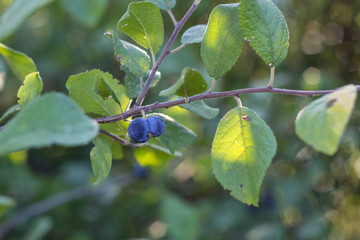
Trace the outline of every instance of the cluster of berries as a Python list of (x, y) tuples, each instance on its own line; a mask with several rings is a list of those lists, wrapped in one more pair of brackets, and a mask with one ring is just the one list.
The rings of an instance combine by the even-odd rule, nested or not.
[(128, 128), (128, 133), (130, 137), (134, 142), (139, 143), (143, 143), (149, 140), (149, 138), (156, 137), (158, 137), (164, 132), (165, 128), (165, 124), (162, 118), (161, 118), (157, 116), (150, 116), (150, 117), (146, 119), (142, 118), (137, 118), (133, 120), (130, 124)]

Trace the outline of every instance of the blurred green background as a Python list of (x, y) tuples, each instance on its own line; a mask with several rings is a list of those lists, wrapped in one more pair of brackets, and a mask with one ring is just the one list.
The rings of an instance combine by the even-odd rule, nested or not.
[[(220, 115), (215, 120), (207, 120), (177, 107), (162, 111), (199, 134), (189, 149), (183, 149), (183, 156), (171, 160), (164, 168), (147, 170), (144, 176), (132, 149), (123, 147), (123, 157), (113, 162), (110, 178), (131, 173), (131, 183), (110, 185), (99, 194), (89, 194), (19, 224), (3, 239), (66, 239), (70, 240), (121, 239), (204, 239), (208, 240), (231, 239), (255, 240), (260, 239), (355, 239), (360, 239), (360, 154), (359, 150), (360, 130), (360, 106), (358, 102), (342, 140), (339, 151), (331, 158), (314, 152), (295, 136), (294, 121), (299, 110), (312, 100), (311, 98), (268, 94), (241, 95), (242, 104), (256, 111), (271, 127), (278, 141), (278, 150), (263, 182), (259, 208), (250, 207), (233, 199), (215, 179), (211, 169), (210, 150), (217, 123), (224, 114), (236, 105), (234, 98), (207, 100), (208, 105), (220, 108)], [(103, 34), (108, 29), (116, 29), (117, 22), (126, 10), (130, 0), (56, 0), (38, 10), (22, 24), (14, 34), (2, 40), (3, 44), (25, 53), (34, 59), (44, 83), (44, 91), (66, 91), (65, 82), (70, 75), (97, 68), (111, 73), (122, 82), (124, 74), (120, 69), (112, 50), (112, 41)], [(275, 87), (299, 89), (331, 89), (350, 83), (359, 84), (360, 56), (360, 2), (356, 0), (273, 0), (285, 15), (290, 31), (290, 46), (288, 56), (276, 71)], [(0, 230), (3, 223), (22, 208), (60, 193), (89, 185), (92, 177), (88, 146), (74, 148), (53, 147), (26, 151), (0, 158), (0, 195), (9, 196), (16, 200), (16, 206), (0, 217)], [(246, 43), (242, 55), (233, 69), (222, 79), (218, 81), (215, 90), (219, 91), (250, 87), (266, 86), (270, 70)], [(166, 58), (160, 69), (162, 77), (158, 86), (150, 91), (145, 103), (167, 100), (158, 96), (158, 92), (172, 85), (186, 66), (197, 68), (210, 80), (201, 61), (199, 45), (192, 45)], [(0, 115), (16, 102), (16, 93), (20, 83), (0, 57)], [(219, 4), (235, 2), (229, 1), (203, 0), (182, 31), (196, 24), (206, 24), (212, 8)], [(178, 0), (173, 14), (179, 20), (191, 5), (192, 0)], [(171, 35), (173, 25), (167, 13), (162, 11), (167, 39)], [(11, 4), (12, 0), (0, 0), (0, 15)], [(131, 41), (123, 33), (118, 36)], [(178, 40), (173, 47), (180, 45)]]

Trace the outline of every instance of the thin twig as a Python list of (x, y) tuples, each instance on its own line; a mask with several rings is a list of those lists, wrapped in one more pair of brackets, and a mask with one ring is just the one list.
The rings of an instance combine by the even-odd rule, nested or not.
[(234, 96), (235, 100), (236, 100), (239, 107), (242, 108), (242, 106), (243, 106), (240, 98), (238, 97), (240, 96)]
[(212, 92), (215, 86), (216, 80), (217, 79), (213, 78), (211, 85), (208, 91), (210, 94)]
[(170, 52), (169, 54), (172, 54), (177, 52), (188, 45), (184, 44), (183, 44), (179, 46), (178, 47), (171, 51)]
[(177, 25), (177, 21), (171, 10), (172, 9), (168, 9), (167, 11), (175, 27)]
[(78, 188), (65, 192), (60, 193), (42, 201), (33, 204), (29, 206), (24, 208), (13, 215), (6, 221), (0, 226), (0, 239), (3, 239), (7, 234), (10, 231), (19, 225), (31, 218), (49, 211), (57, 207), (78, 199), (80, 199), (89, 196), (100, 194), (109, 191), (113, 191), (115, 186), (119, 188), (122, 188), (128, 185), (134, 180), (132, 176), (128, 174), (116, 177), (107, 181), (98, 187), (88, 186)]
[(181, 29), (185, 24), (188, 19), (192, 14), (194, 12), (198, 5), (197, 1), (195, 0), (180, 22), (176, 24), (176, 25), (172, 34), (164, 49), (156, 63), (155, 67), (152, 70), (148, 78), (145, 83), (145, 84), (136, 101), (134, 105), (136, 107), (134, 108), (139, 107), (142, 103), (147, 94), (148, 90), (157, 70), (166, 56), (170, 53), (170, 49), (176, 38)]
[(275, 67), (271, 67), (270, 80), (268, 86), (269, 87), (273, 88), (271, 87), (273, 87), (275, 72)]
[[(192, 96), (188, 98), (189, 103), (190, 102), (204, 99), (230, 97), (237, 96), (242, 94), (257, 93), (273, 93), (289, 95), (306, 96), (310, 97), (318, 95), (322, 95), (329, 94), (337, 89), (329, 90), (308, 91), (302, 90), (284, 89), (268, 87), (263, 87), (261, 88), (250, 88), (234, 90), (230, 91), (218, 92), (214, 92), (210, 93), (208, 92)], [(133, 108), (128, 111), (118, 115), (106, 117), (95, 119), (98, 123), (106, 123), (119, 121), (127, 118), (134, 115), (142, 113), (140, 111), (151, 112), (156, 109), (173, 107), (182, 104), (186, 103), (186, 98), (165, 102), (156, 102), (156, 103), (140, 107)], [(360, 91), (360, 85), (356, 85), (357, 90)]]
[(127, 140), (120, 137), (112, 133), (106, 131), (102, 129), (100, 129), (100, 133), (109, 137), (115, 140), (121, 144), (127, 146), (129, 146), (133, 148), (137, 148), (139, 147), (135, 144), (128, 141)]

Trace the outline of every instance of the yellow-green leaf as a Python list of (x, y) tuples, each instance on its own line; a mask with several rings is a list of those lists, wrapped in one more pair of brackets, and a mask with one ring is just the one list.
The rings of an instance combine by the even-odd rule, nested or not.
[[(118, 80), (114, 79), (111, 74), (103, 72), (97, 69), (93, 70), (82, 73), (76, 75), (70, 76), (66, 84), (70, 96), (85, 112), (90, 113), (98, 114), (106, 116), (119, 114), (121, 112), (120, 105), (117, 103), (120, 102), (123, 106), (127, 105), (129, 100), (126, 95), (124, 86), (120, 84)], [(103, 97), (107, 95), (109, 97), (105, 99)], [(113, 97), (114, 94), (116, 98)]]
[(211, 152), (211, 156), (214, 173), (217, 179), (225, 189), (230, 190), (233, 197), (247, 204), (251, 205), (258, 206), (260, 188), (267, 169), (275, 155), (277, 146), (276, 140), (271, 130), (265, 122), (253, 111), (244, 107), (236, 107), (228, 112), (222, 119), (219, 124), (213, 142)]
[(203, 92), (207, 89), (207, 84), (205, 80), (201, 74), (198, 70), (187, 67), (185, 67), (182, 72), (181, 76), (175, 84), (169, 88), (161, 91), (159, 95), (162, 96), (167, 96), (176, 95), (185, 97), (189, 97)]
[(162, 17), (159, 8), (155, 4), (148, 2), (134, 2), (129, 4), (127, 12), (121, 18), (118, 23), (118, 29), (126, 34), (143, 47), (149, 49), (154, 54), (158, 51), (163, 42), (164, 38), (164, 29)]
[(135, 150), (134, 153), (137, 160), (140, 165), (144, 167), (151, 167), (157, 169), (161, 169), (166, 166), (168, 162), (174, 158), (174, 157), (170, 152), (168, 149), (152, 144), (150, 144), (147, 146), (141, 147)]
[(37, 72), (27, 75), (24, 81), (22, 86), (19, 89), (17, 95), (18, 99), (18, 103), (20, 106), (20, 108), (24, 107), (27, 103), (29, 103), (32, 99), (41, 94), (43, 87), (43, 83), (41, 78), (38, 72)]
[(25, 54), (10, 48), (0, 43), (0, 55), (2, 55), (17, 78), (22, 82), (23, 82), (27, 75), (34, 72), (37, 72), (37, 68), (34, 62), (30, 57)]
[(216, 79), (220, 78), (233, 67), (240, 55), (243, 47), (244, 37), (239, 22), (239, 16), (238, 11), (239, 3), (233, 4), (223, 4), (215, 7), (211, 13), (205, 35), (202, 41), (201, 50), (201, 56), (203, 61), (210, 76)]
[(299, 112), (295, 121), (296, 127), (296, 134), (305, 142), (310, 145), (316, 150), (325, 154), (332, 155), (337, 151), (339, 143), (354, 107), (355, 102), (357, 95), (357, 88), (353, 85), (347, 85), (310, 103)]

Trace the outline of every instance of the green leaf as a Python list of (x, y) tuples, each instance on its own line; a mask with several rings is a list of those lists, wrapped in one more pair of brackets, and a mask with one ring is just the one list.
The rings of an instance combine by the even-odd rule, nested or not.
[(107, 177), (110, 171), (112, 163), (112, 154), (111, 149), (109, 144), (105, 139), (101, 137), (97, 137), (93, 142), (95, 146), (92, 149), (90, 153), (91, 164), (92, 166), (93, 172), (96, 178), (96, 182), (93, 184), (97, 185), (104, 181)]
[(206, 119), (213, 119), (218, 115), (219, 111), (219, 109), (217, 108), (213, 108), (209, 106), (202, 100), (198, 100), (198, 101), (191, 102), (186, 104), (182, 104), (178, 106), (185, 109), (186, 109)]
[(160, 11), (157, 6), (152, 3), (148, 2), (134, 2), (130, 3), (127, 11), (118, 22), (118, 29), (126, 34), (143, 47), (150, 50), (154, 55), (158, 51), (163, 42), (164, 38), (164, 29), (162, 17)]
[[(13, 32), (17, 30), (24, 20), (29, 17), (40, 8), (53, 1), (54, 0), (14, 0), (10, 6), (3, 14), (0, 19), (0, 39), (4, 39), (6, 37), (10, 36)], [(35, 72), (35, 70), (30, 72)]]
[(169, 239), (176, 240), (194, 240), (199, 239), (199, 229), (201, 229), (199, 215), (197, 209), (178, 198), (172, 195), (168, 195), (164, 197), (161, 203), (161, 213), (162, 217), (168, 228)]
[(243, 29), (246, 38), (250, 43), (250, 45), (263, 60), (271, 67), (276, 67), (283, 61), (287, 54), (287, 50), (289, 45), (289, 34), (287, 25), (284, 16), (274, 3), (268, 0), (241, 0), (239, 11), (239, 16), (241, 28)]
[(120, 60), (121, 64), (125, 66), (131, 73), (138, 77), (140, 77), (147, 73), (150, 63), (150, 58), (147, 53), (143, 50), (139, 48), (134, 45), (122, 40), (120, 40), (116, 34), (114, 34), (113, 39), (114, 47), (114, 51), (116, 56), (120, 56)]
[(157, 169), (161, 169), (166, 166), (168, 162), (174, 158), (174, 156), (166, 149), (156, 145), (151, 144), (151, 146), (149, 143), (149, 146), (140, 147), (134, 151), (135, 156), (139, 164), (144, 167), (151, 167)]
[(99, 77), (95, 80), (94, 91), (105, 100), (109, 98), (111, 95), (111, 94), (108, 88), (104, 79), (100, 77)]
[[(121, 111), (120, 107), (117, 101), (121, 102), (122, 105), (126, 106), (129, 100), (126, 96), (124, 86), (120, 84), (118, 80), (114, 79), (111, 74), (103, 72), (99, 70), (95, 69), (96, 70), (89, 71), (76, 75), (70, 76), (66, 84), (70, 96), (85, 112), (90, 113), (98, 114), (106, 116), (119, 114)], [(112, 90), (109, 92), (112, 98), (103, 99), (103, 97), (96, 92), (100, 92), (99, 87), (104, 90), (104, 86), (99, 85), (99, 79), (102, 79), (106, 84)], [(117, 98), (112, 97), (113, 93)], [(98, 88), (97, 89), (96, 84), (98, 84)]]
[(354, 107), (355, 102), (357, 95), (357, 88), (353, 85), (347, 85), (341, 88), (340, 88), (333, 92), (315, 100), (302, 109), (298, 114), (295, 123), (296, 129), (296, 133), (303, 141), (312, 146), (315, 150), (329, 155), (333, 155), (337, 151), (339, 143)]
[(0, 133), (0, 155), (2, 155), (29, 148), (36, 148), (50, 146), (54, 144), (62, 146), (77, 146), (85, 144), (92, 140), (98, 133), (99, 126), (95, 121), (86, 116), (80, 108), (70, 99), (62, 93), (49, 93), (34, 99), (23, 108), (5, 127)]
[(176, 0), (145, 0), (148, 2), (154, 3), (157, 7), (163, 10), (167, 10), (166, 11), (175, 7), (176, 3)]
[(9, 209), (15, 206), (15, 200), (12, 198), (2, 195), (0, 195), (0, 217)]
[(169, 88), (165, 90), (162, 90), (159, 95), (162, 96), (168, 96), (175, 95), (175, 94), (179, 96), (188, 97), (204, 92), (207, 88), (207, 84), (200, 72), (199, 73), (196, 69), (192, 69), (188, 67), (185, 67), (182, 72), (181, 76), (175, 84)]
[(259, 191), (266, 171), (272, 160), (275, 155), (277, 146), (275, 138), (271, 130), (267, 125), (256, 113), (249, 109), (244, 107), (241, 108), (237, 107), (228, 112), (222, 119), (218, 125), (214, 140), (212, 145), (211, 154), (212, 163), (215, 175), (217, 179), (225, 189), (230, 190), (233, 197), (249, 205), (258, 206), (259, 196)]
[[(137, 77), (124, 68), (122, 68), (126, 73), (126, 75), (124, 79), (127, 96), (130, 98), (136, 98), (140, 93), (142, 89), (141, 82), (141, 78), (144, 84), (146, 80), (147, 80), (151, 72), (152, 71), (148, 71), (145, 76), (141, 77), (138, 77)], [(157, 71), (150, 85), (150, 87), (155, 87), (159, 81), (161, 77), (161, 73), (158, 71)]]
[(121, 103), (114, 91), (111, 88), (105, 81), (103, 78), (99, 77), (98, 77), (95, 83), (94, 91), (99, 95), (105, 100), (106, 100), (110, 97), (112, 97), (117, 104), (121, 107)]
[(203, 61), (210, 76), (216, 79), (220, 78), (234, 66), (242, 51), (244, 37), (239, 22), (238, 8), (239, 4), (222, 4), (215, 7), (211, 13), (205, 34), (201, 47), (201, 56)]
[(13, 72), (17, 78), (23, 82), (27, 75), (34, 72), (37, 72), (37, 68), (33, 60), (25, 54), (10, 48), (0, 43), (0, 53), (4, 58)]
[(207, 25), (203, 24), (199, 25), (196, 25), (191, 27), (184, 32), (181, 38), (181, 42), (182, 44), (186, 44), (201, 43), (203, 40), (205, 33)]
[(190, 142), (194, 140), (197, 136), (195, 133), (183, 125), (175, 121), (175, 120), (168, 116), (163, 114), (158, 113), (150, 114), (146, 116), (149, 116), (156, 115), (160, 117), (164, 120), (165, 124), (165, 130), (163, 134), (159, 137), (157, 139), (170, 150), (171, 154), (174, 154), (175, 150), (181, 148), (188, 148)]
[(96, 25), (104, 14), (107, 8), (109, 1), (110, 0), (63, 0), (61, 1), (63, 9), (70, 14), (77, 20), (86, 26), (90, 28), (96, 26)]
[(26, 76), (22, 86), (19, 89), (17, 95), (18, 99), (18, 103), (20, 106), (20, 108), (22, 108), (27, 104), (34, 98), (40, 95), (42, 91), (43, 87), (43, 83), (41, 78), (38, 72), (34, 72)]
[(11, 107), (2, 115), (0, 119), (0, 123), (1, 123), (6, 120), (14, 114), (20, 110), (20, 106), (17, 104)]

